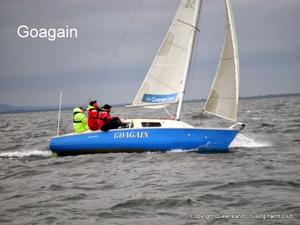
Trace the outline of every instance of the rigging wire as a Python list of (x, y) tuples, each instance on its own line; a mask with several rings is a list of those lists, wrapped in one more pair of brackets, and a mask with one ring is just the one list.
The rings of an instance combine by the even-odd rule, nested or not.
[[(128, 32), (130, 27), (137, 15), (142, 6), (142, 4), (144, 0), (139, 0), (139, 2), (136, 7), (134, 11), (133, 15), (130, 19), (129, 22), (122, 33), (108, 61), (103, 70), (102, 70), (98, 79), (94, 84), (95, 84), (94, 87), (90, 93), (89, 97), (88, 98), (82, 105), (83, 106), (87, 105), (93, 96), (95, 91), (99, 85), (101, 76), (106, 73), (112, 63), (113, 60), (125, 37)], [(69, 127), (69, 126), (71, 123), (71, 121), (69, 121), (64, 124), (64, 127)], [(57, 132), (57, 133), (62, 131), (60, 129), (63, 127), (58, 125)], [(59, 115), (59, 121), (60, 119), (60, 113)]]
[(170, 118), (171, 119), (173, 120), (177, 117), (173, 115), (172, 115), (165, 106), (164, 108), (163, 108)]
[(141, 7), (144, 0), (140, 0), (137, 6), (134, 11), (133, 15), (125, 28), (118, 41), (107, 63), (104, 68), (101, 72), (99, 77), (93, 88), (89, 97), (87, 100), (87, 102), (89, 102), (93, 96), (96, 89), (99, 85), (100, 81), (100, 79), (104, 73), (105, 74), (111, 65), (114, 58), (124, 39), (128, 32), (130, 27), (138, 13)]
[[(192, 58), (193, 58), (191, 65), (191, 67), (190, 71), (192, 71), (198, 68), (199, 68), (200, 63), (198, 59), (197, 61), (197, 55), (198, 55), (200, 51), (199, 38), (200, 34), (200, 30), (201, 12), (200, 15), (198, 19), (198, 23), (196, 28), (196, 32), (198, 32), (195, 38), (195, 45)], [(193, 89), (193, 85), (195, 82), (195, 77), (194, 73), (190, 72), (189, 76), (188, 77), (187, 83), (188, 83), (190, 87), (188, 92), (186, 94), (191, 96), (188, 97), (192, 97)]]

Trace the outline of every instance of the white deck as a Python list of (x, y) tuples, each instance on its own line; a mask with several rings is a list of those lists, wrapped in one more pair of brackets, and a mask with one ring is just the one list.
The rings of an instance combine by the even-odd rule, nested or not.
[(123, 121), (129, 124), (129, 128), (138, 128), (153, 127), (160, 128), (158, 127), (165, 128), (192, 128), (194, 127), (184, 122), (175, 120), (157, 119), (127, 119)]

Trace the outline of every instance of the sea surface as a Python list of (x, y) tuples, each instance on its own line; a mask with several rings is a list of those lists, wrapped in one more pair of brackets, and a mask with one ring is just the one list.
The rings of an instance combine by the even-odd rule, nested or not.
[[(268, 224), (300, 224), (300, 96), (288, 97), (245, 99), (240, 101), (238, 120), (245, 123), (246, 127), (231, 145), (230, 153), (214, 154), (202, 154), (178, 150), (165, 153), (124, 153), (85, 155), (68, 157), (54, 157), (48, 149), (49, 139), (56, 134), (57, 112), (43, 112), (8, 114), (0, 114), (0, 224), (106, 224), (110, 225), (117, 224), (139, 225), (148, 224)], [(195, 126), (212, 127), (231, 125), (211, 116), (201, 116), (199, 112), (204, 102), (192, 102), (183, 104), (182, 120)], [(158, 111), (154, 113), (139, 109), (113, 108), (113, 112), (123, 118), (135, 117), (166, 117), (165, 112)], [(62, 111), (61, 133), (72, 132), (72, 112)]]

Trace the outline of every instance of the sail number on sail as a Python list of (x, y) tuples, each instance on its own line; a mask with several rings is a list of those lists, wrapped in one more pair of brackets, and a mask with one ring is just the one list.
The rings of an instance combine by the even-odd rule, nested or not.
[(195, 2), (195, 0), (187, 0), (186, 5), (185, 3), (185, 8), (194, 8)]

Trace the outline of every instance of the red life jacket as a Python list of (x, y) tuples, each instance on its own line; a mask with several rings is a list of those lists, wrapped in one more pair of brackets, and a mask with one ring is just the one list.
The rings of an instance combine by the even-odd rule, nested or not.
[(101, 129), (103, 125), (111, 120), (112, 118), (109, 112), (105, 111), (101, 111), (103, 112), (100, 112), (99, 117), (99, 121), (98, 126), (99, 124), (99, 129)]
[(99, 115), (97, 109), (93, 108), (91, 108), (90, 110), (89, 108), (88, 115), (88, 125), (90, 130), (94, 131), (99, 129)]

